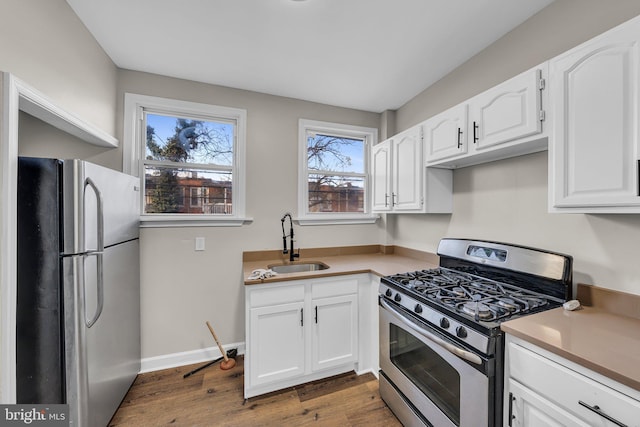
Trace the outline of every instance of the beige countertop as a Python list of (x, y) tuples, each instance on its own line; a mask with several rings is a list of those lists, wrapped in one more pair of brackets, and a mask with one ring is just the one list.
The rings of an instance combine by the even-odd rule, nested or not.
[(293, 264), (313, 262), (323, 262), (330, 267), (325, 270), (306, 272), (279, 274), (271, 278), (252, 280), (247, 279), (255, 269), (264, 269), (273, 264), (289, 264), (288, 255), (284, 255), (279, 251), (267, 251), (245, 252), (243, 256), (243, 276), (245, 285), (249, 285), (273, 282), (363, 273), (371, 273), (382, 276), (429, 268), (434, 268), (438, 266), (438, 257), (432, 254), (399, 247), (372, 245), (362, 246), (333, 248), (301, 249), (300, 258), (296, 259)]
[(569, 311), (559, 308), (504, 322), (500, 328), (505, 332), (511, 334), (632, 388), (640, 392), (640, 296), (632, 295), (593, 286), (579, 285), (577, 299), (581, 300), (582, 308), (575, 311)]

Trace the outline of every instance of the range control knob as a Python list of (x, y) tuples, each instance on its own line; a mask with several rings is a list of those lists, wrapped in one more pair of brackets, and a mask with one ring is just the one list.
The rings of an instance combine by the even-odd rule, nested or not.
[(387, 289), (385, 293), (385, 294), (387, 297), (391, 297), (393, 293), (392, 293), (391, 289)]
[(450, 325), (450, 323), (448, 319), (443, 317), (443, 318), (440, 319), (440, 326), (445, 329), (448, 329)]
[(421, 305), (420, 304), (416, 304), (415, 309), (414, 307), (414, 312), (419, 314), (423, 312), (423, 309)]
[(401, 300), (402, 299), (400, 294), (398, 293), (397, 293), (394, 298), (394, 299), (396, 302), (400, 302)]
[(467, 336), (467, 332), (465, 328), (461, 326), (458, 326), (456, 329), (456, 335), (460, 338), (466, 338)]

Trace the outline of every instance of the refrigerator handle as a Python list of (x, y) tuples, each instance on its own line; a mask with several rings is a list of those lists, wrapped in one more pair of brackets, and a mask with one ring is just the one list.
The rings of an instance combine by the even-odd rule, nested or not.
[(102, 195), (98, 188), (90, 178), (86, 178), (85, 183), (85, 191), (89, 186), (96, 195), (97, 213), (97, 249), (94, 251), (89, 251), (86, 256), (96, 256), (97, 292), (97, 304), (96, 311), (91, 319), (88, 318), (85, 312), (85, 321), (88, 328), (92, 327), (96, 322), (102, 313), (104, 302), (103, 262), (104, 244), (104, 219), (103, 200)]

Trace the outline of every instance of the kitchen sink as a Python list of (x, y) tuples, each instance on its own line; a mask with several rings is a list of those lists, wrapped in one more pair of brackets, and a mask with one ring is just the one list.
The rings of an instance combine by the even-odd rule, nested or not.
[(301, 262), (303, 263), (279, 264), (270, 265), (267, 267), (277, 273), (289, 273), (306, 272), (313, 271), (324, 270), (329, 268), (329, 266), (321, 262), (315, 262), (307, 263)]

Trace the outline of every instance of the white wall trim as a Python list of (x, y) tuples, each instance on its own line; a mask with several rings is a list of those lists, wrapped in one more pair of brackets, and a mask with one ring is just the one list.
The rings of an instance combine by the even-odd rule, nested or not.
[(0, 403), (13, 404), (16, 400), (16, 306), (17, 284), (17, 259), (16, 255), (17, 235), (17, 182), (19, 111), (24, 111), (55, 127), (94, 145), (109, 147), (118, 147), (118, 140), (100, 129), (84, 121), (73, 114), (60, 108), (50, 99), (9, 73), (0, 72), (0, 205), (0, 349)]
[[(157, 356), (142, 359), (141, 364), (141, 369), (140, 373), (143, 373), (172, 368), (191, 364), (208, 362), (223, 356), (217, 346), (201, 349), (188, 351)], [(233, 348), (237, 349), (239, 355), (245, 353), (245, 342), (225, 344), (225, 352)]]
[(2, 103), (0, 121), (0, 179), (1, 183), (0, 188), (0, 303), (0, 346), (3, 350), (0, 354), (0, 401), (5, 404), (13, 404), (16, 400), (16, 290), (17, 260), (16, 254), (17, 234), (17, 168), (18, 146), (19, 91), (14, 77), (8, 73), (1, 73)]
[(92, 124), (84, 121), (75, 115), (58, 107), (54, 102), (36, 90), (25, 83), (15, 78), (12, 78), (19, 94), (19, 109), (63, 131), (79, 138), (93, 145), (111, 148), (117, 148), (119, 144), (118, 139)]
[[(124, 114), (122, 151), (123, 157), (123, 172), (141, 178), (141, 188), (144, 188), (144, 151), (140, 143), (146, 133), (144, 126), (144, 110), (155, 111), (191, 117), (200, 117), (208, 120), (216, 117), (235, 121), (235, 134), (232, 189), (233, 195), (233, 215), (206, 215), (204, 219), (210, 222), (207, 226), (241, 226), (250, 219), (245, 217), (246, 207), (246, 143), (247, 111), (243, 109), (138, 94), (126, 92), (124, 96)], [(157, 220), (151, 220), (152, 215), (143, 215), (141, 220), (145, 226), (170, 226), (172, 221), (177, 221), (176, 226), (184, 226), (193, 215), (160, 215)], [(199, 226), (204, 225), (196, 219), (191, 226)], [(141, 198), (141, 212), (145, 211)]]
[[(378, 129), (374, 128), (306, 119), (300, 118), (298, 125), (298, 205), (297, 220), (300, 225), (330, 225), (353, 224), (361, 223), (366, 224), (374, 223), (379, 217), (372, 213), (371, 194), (370, 164), (369, 160), (371, 147), (378, 143)], [(335, 213), (310, 213), (308, 207), (308, 183), (307, 132), (327, 133), (364, 140), (365, 194), (365, 212), (357, 214)]]

